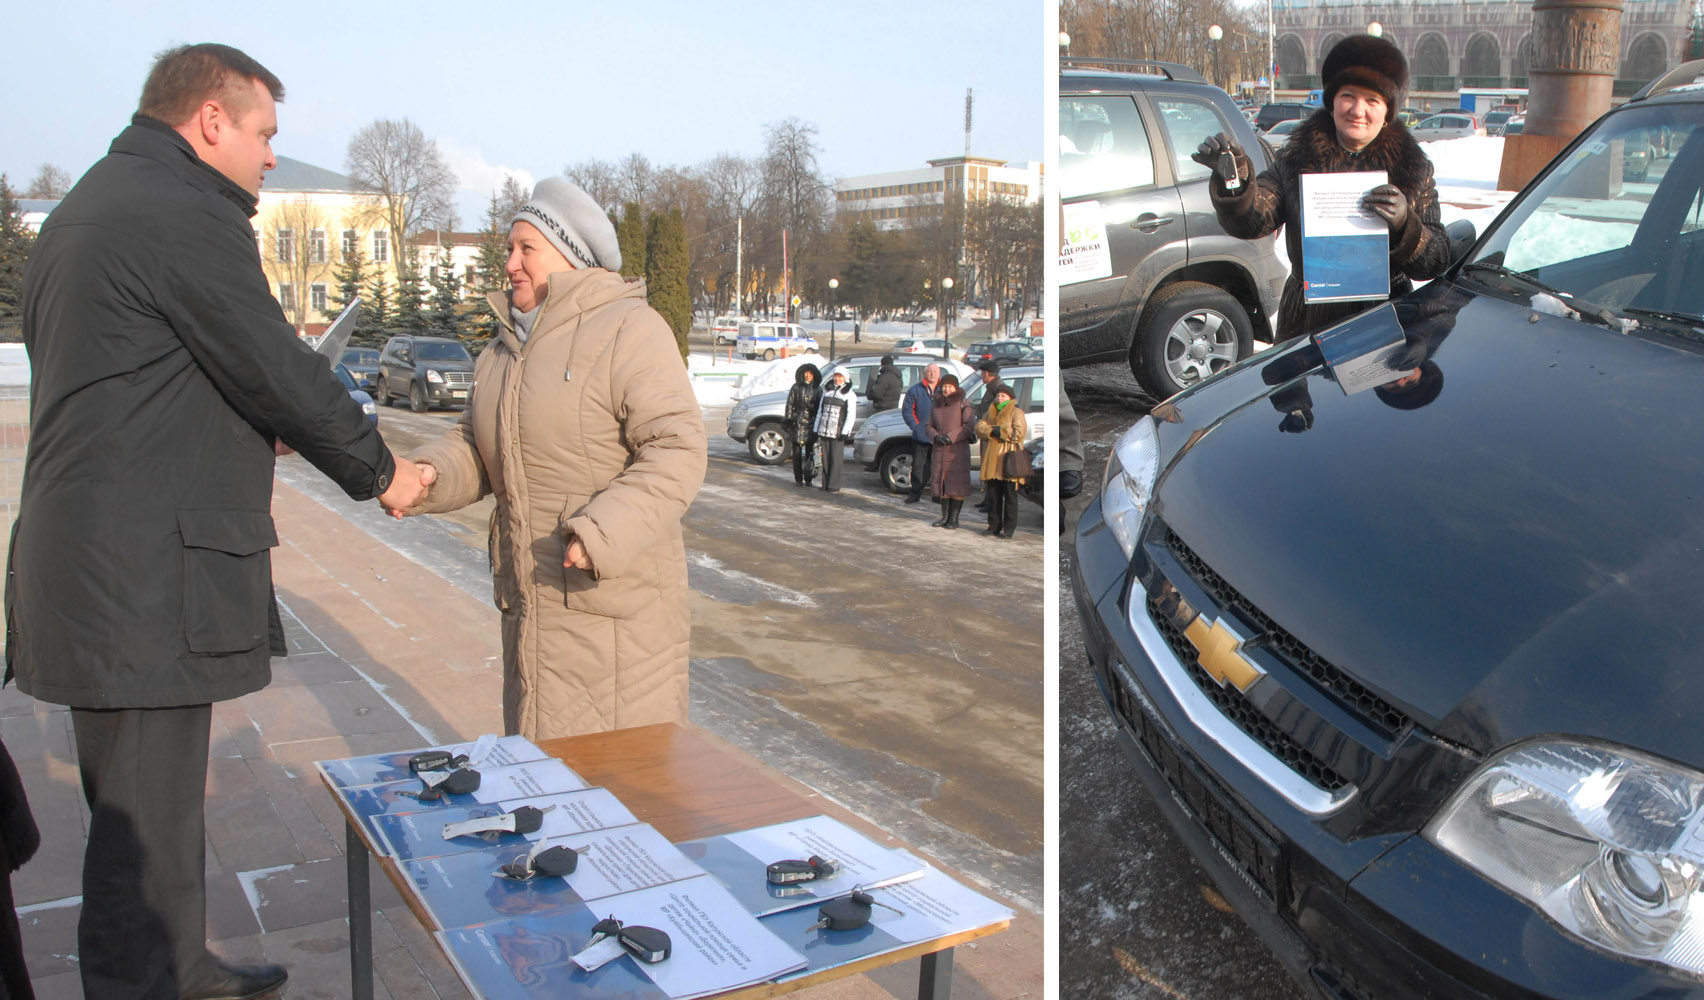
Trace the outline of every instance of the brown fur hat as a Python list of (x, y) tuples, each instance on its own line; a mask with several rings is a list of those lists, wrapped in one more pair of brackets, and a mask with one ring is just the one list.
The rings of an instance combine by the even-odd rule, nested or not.
[(1347, 37), (1333, 46), (1323, 61), (1321, 77), (1324, 83), (1324, 102), (1327, 109), (1331, 108), (1337, 91), (1344, 85), (1355, 85), (1373, 90), (1382, 96), (1386, 105), (1386, 121), (1390, 121), (1404, 102), (1409, 82), (1408, 66), (1402, 53), (1392, 42), (1370, 35), (1362, 34)]

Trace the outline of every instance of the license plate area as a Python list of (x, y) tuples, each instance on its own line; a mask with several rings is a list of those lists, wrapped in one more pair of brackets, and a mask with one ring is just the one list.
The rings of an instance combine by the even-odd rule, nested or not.
[(1112, 690), (1117, 714), (1130, 728), (1139, 746), (1170, 787), (1173, 798), (1208, 836), (1223, 859), (1275, 910), (1282, 905), (1287, 891), (1283, 858), (1278, 842), (1254, 823), (1178, 743), (1166, 727), (1159, 721), (1123, 665), (1114, 661)]

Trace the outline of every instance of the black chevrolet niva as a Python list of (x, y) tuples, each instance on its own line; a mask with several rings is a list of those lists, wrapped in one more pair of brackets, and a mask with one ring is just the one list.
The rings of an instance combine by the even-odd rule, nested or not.
[[(1080, 519), (1071, 574), (1090, 662), (1133, 767), (1218, 888), (1312, 995), (1331, 997), (1704, 997), (1704, 444), (1704, 62), (1689, 63), (1598, 120), (1539, 175), (1438, 281), (1323, 333), (1266, 350), (1167, 400), (1117, 440), (1100, 494)], [(1627, 181), (1622, 163), (1629, 140), (1664, 128), (1673, 142), (1642, 182)]]

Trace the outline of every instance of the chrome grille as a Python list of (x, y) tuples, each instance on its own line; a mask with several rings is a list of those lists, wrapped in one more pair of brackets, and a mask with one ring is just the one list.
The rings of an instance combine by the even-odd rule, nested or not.
[(441, 373), (447, 385), (460, 385), (471, 386), (474, 381), (474, 376), (472, 372), (458, 371), (446, 371)]

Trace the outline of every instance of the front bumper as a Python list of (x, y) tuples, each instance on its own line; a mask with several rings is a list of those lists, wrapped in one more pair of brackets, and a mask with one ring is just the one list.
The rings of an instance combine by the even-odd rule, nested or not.
[(437, 406), (465, 406), (468, 401), (472, 386), (464, 384), (450, 384), (425, 382), (428, 403)]
[(750, 423), (749, 416), (734, 417), (730, 415), (727, 426), (727, 433), (730, 438), (742, 443), (746, 442)]
[(1199, 728), (1162, 677), (1157, 659), (1171, 655), (1169, 648), (1145, 643), (1126, 612), (1134, 574), (1105, 524), (1098, 496), (1080, 518), (1070, 573), (1090, 667), (1113, 715), (1120, 745), (1164, 815), (1234, 909), (1264, 940), (1287, 970), (1316, 996), (1341, 999), (1462, 997), (1648, 998), (1704, 995), (1704, 984), (1599, 952), (1566, 935), (1530, 907), (1494, 886), (1412, 831), (1346, 840), (1331, 830), (1331, 820), (1299, 809), (1251, 772), (1223, 743)]

